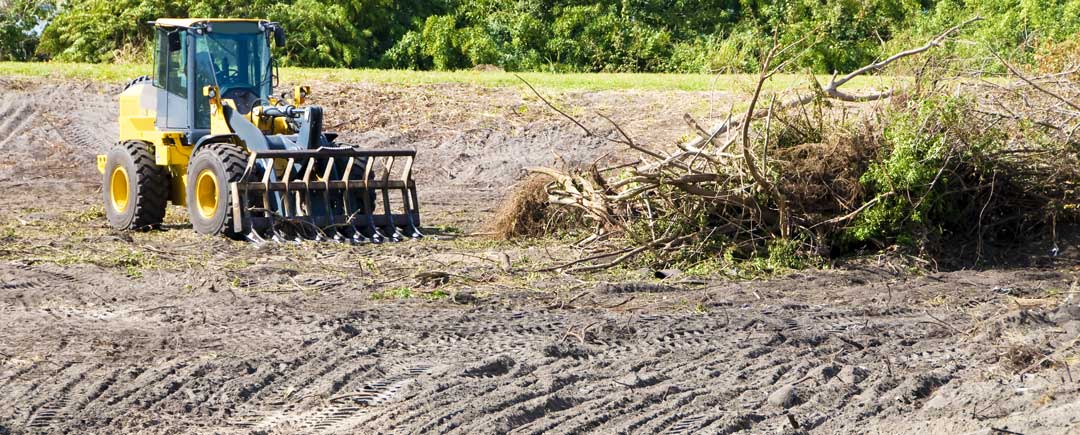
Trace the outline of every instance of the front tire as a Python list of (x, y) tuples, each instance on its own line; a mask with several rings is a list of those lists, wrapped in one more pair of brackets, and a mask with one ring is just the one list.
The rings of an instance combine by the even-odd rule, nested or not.
[(187, 170), (186, 193), (190, 222), (197, 233), (212, 235), (225, 235), (232, 238), (239, 238), (243, 233), (235, 231), (232, 210), (232, 200), (229, 183), (241, 181), (247, 160), (247, 153), (242, 147), (229, 143), (210, 143), (202, 146), (190, 161)]
[(157, 165), (147, 143), (136, 141), (127, 141), (113, 148), (107, 155), (102, 187), (105, 213), (109, 223), (113, 228), (126, 230), (135, 229), (148, 229), (160, 225), (165, 215), (169, 189), (169, 177), (165, 168)]

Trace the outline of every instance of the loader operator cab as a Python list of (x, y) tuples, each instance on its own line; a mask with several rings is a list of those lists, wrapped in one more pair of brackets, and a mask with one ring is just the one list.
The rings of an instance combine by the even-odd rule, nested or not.
[(230, 99), (235, 103), (237, 111), (246, 116), (257, 105), (269, 103), (275, 77), (270, 47), (271, 38), (279, 46), (284, 43), (284, 31), (277, 23), (255, 20), (203, 21), (162, 19), (155, 22), (156, 32), (154, 85), (158, 90), (156, 126), (161, 130), (186, 131), (191, 144), (210, 132), (210, 116), (209, 97), (203, 95), (202, 88), (213, 85), (220, 89), (222, 99)]

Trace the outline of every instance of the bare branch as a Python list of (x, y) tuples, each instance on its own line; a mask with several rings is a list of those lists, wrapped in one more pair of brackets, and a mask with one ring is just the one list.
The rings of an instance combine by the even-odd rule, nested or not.
[(996, 52), (992, 52), (993, 56), (999, 60), (1008, 70), (1023, 81), (1037, 90), (1060, 101), (1075, 110), (1080, 111), (1080, 106), (1056, 93), (1048, 90), (1034, 81), (1029, 79), (1001, 57)]

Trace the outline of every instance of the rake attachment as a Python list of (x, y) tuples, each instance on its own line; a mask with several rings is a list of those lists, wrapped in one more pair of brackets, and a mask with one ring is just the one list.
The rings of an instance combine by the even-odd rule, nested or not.
[[(416, 188), (411, 172), (416, 152), (412, 150), (361, 150), (348, 145), (304, 150), (272, 150), (250, 151), (246, 167), (240, 180), (230, 184), (234, 232), (247, 234), (247, 238), (256, 242), (268, 239), (278, 241), (305, 239), (328, 240), (353, 243), (394, 241), (422, 237)], [(392, 198), (400, 196), (400, 205), (392, 208)]]

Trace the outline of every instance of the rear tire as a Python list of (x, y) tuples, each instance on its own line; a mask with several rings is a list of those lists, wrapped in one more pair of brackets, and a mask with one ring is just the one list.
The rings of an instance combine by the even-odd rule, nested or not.
[(243, 231), (235, 231), (232, 210), (232, 200), (229, 183), (241, 181), (247, 162), (247, 152), (238, 145), (227, 143), (212, 143), (201, 146), (189, 163), (187, 173), (186, 195), (190, 222), (197, 233), (212, 235), (225, 235), (232, 238), (239, 238), (248, 228), (249, 223), (244, 222)]
[(166, 168), (157, 165), (148, 143), (136, 141), (126, 141), (115, 147), (108, 153), (103, 178), (103, 196), (105, 213), (109, 223), (115, 229), (149, 229), (160, 225), (163, 220), (169, 195), (169, 176)]

